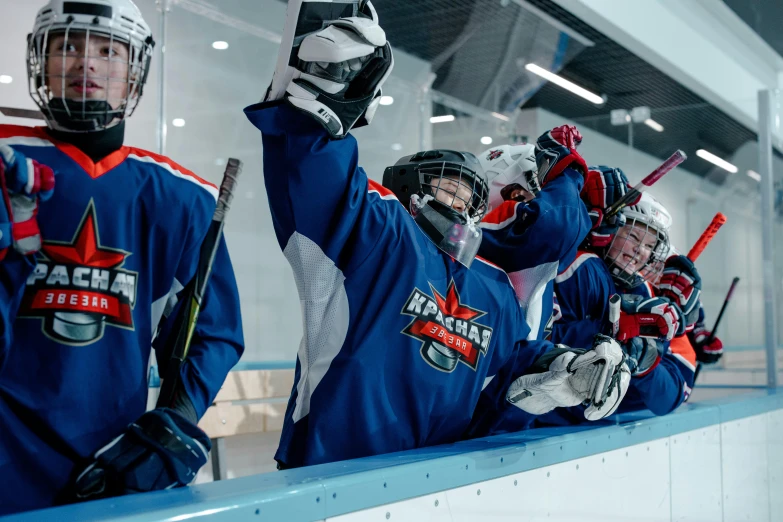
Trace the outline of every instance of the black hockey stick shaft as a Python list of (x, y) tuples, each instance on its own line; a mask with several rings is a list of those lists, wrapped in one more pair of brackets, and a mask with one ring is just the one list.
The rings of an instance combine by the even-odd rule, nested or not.
[(717, 317), (706, 344), (710, 344), (714, 340), (716, 333), (718, 327), (721, 321), (728, 304), (738, 283), (741, 279), (738, 277), (734, 277), (728, 292)]
[(218, 247), (223, 234), (224, 219), (230, 208), (238, 178), (241, 172), (242, 162), (234, 158), (229, 158), (220, 187), (217, 205), (210, 225), (201, 246), (196, 273), (181, 297), (183, 304), (179, 314), (176, 319), (176, 324), (169, 336), (165, 353), (169, 355), (166, 360), (160, 394), (157, 403), (157, 407), (169, 407), (173, 405), (176, 388), (180, 377), (181, 368), (188, 354), (196, 325)]
[[(718, 327), (722, 319), (724, 313), (736, 287), (740, 279), (739, 277), (734, 277), (734, 278), (724, 301), (708, 338), (704, 344), (708, 345), (713, 342)], [(703, 366), (702, 363), (698, 363), (694, 377), (694, 384)]]

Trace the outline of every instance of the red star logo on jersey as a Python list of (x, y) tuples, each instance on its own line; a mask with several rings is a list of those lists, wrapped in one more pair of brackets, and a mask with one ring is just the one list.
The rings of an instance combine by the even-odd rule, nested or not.
[(453, 372), (456, 368), (459, 361), (476, 370), (480, 354), (486, 354), (491, 339), (492, 329), (474, 321), (487, 314), (463, 304), (453, 280), (451, 280), (444, 298), (430, 283), (431, 296), (417, 289), (411, 294), (402, 310), (403, 314), (415, 317), (402, 333), (422, 341), (421, 354), (427, 363), (442, 371)]
[(461, 319), (468, 320), (484, 315), (484, 313), (474, 309), (464, 306), (460, 303), (460, 299), (453, 281), (452, 281), (447, 290), (447, 296), (445, 299), (430, 285), (435, 299), (440, 309), (445, 315)]
[(47, 242), (42, 245), (42, 249), (46, 256), (54, 262), (101, 268), (111, 268), (121, 265), (129, 254), (121, 250), (102, 248), (99, 243), (94, 206), (91, 203), (75, 235), (72, 243), (61, 243)]
[(119, 249), (101, 246), (98, 220), (94, 203), (90, 201), (70, 242), (44, 240), (35, 270), (29, 278), (18, 316), (33, 319), (42, 319), (43, 334), (61, 344), (76, 346), (84, 346), (101, 339), (107, 326), (130, 330), (134, 330), (133, 309), (136, 302), (138, 273), (121, 267), (132, 253)]

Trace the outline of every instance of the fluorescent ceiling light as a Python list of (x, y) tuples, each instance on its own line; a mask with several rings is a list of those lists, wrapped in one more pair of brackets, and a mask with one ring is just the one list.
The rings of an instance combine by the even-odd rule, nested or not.
[(385, 106), (391, 105), (394, 103), (394, 99), (392, 96), (384, 95), (382, 95), (380, 101), (380, 105), (384, 105)]
[(488, 136), (485, 136), (481, 138), (480, 141), (483, 145), (490, 145), (493, 141), (493, 139), (492, 138)]
[(711, 153), (703, 149), (698, 149), (696, 154), (703, 159), (710, 162), (723, 169), (731, 173), (738, 173), (738, 168), (734, 165)]
[(762, 181), (761, 180), (761, 175), (757, 172), (753, 170), (748, 170), (747, 173), (748, 176), (758, 182)]
[(185, 121), (185, 120), (180, 118), (176, 118), (172, 120), (172, 125), (176, 127), (184, 127), (186, 122)]
[(664, 128), (663, 126), (654, 120), (649, 118), (644, 121), (646, 125), (658, 132), (663, 132)]
[(227, 49), (229, 46), (228, 42), (222, 41), (216, 41), (212, 43), (212, 47), (217, 50), (223, 50)]
[(605, 99), (602, 97), (577, 85), (570, 81), (537, 65), (529, 62), (525, 67), (527, 70), (575, 94), (597, 105), (605, 104)]
[(455, 116), (453, 115), (444, 115), (442, 116), (434, 116), (430, 118), (430, 122), (433, 123), (451, 122), (455, 120)]
[(495, 112), (491, 112), (491, 115), (494, 117), (503, 121), (510, 121), (510, 119), (509, 117), (499, 113)]

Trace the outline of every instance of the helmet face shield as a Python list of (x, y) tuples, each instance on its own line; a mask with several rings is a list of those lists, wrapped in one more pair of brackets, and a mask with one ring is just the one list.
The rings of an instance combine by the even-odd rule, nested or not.
[(442, 251), (464, 266), (469, 267), (477, 254), (481, 244), (482, 230), (472, 222), (463, 223), (449, 218), (447, 213), (438, 210), (438, 204), (427, 204), (433, 203), (429, 196), (424, 198), (414, 195), (411, 199), (411, 213), (418, 224), (436, 245)]
[[(104, 129), (117, 124), (134, 111), (141, 97), (151, 59), (153, 43), (149, 29), (141, 18), (135, 5), (128, 0), (118, 0), (90, 3), (53, 1), (39, 13), (33, 32), (28, 38), (27, 63), (30, 93), (51, 127), (58, 130), (77, 132), (86, 132)], [(86, 15), (87, 10), (98, 15)], [(138, 19), (135, 23), (130, 23), (134, 16)]]
[(475, 156), (469, 153), (447, 150), (433, 150), (420, 152), (400, 159), (395, 165), (384, 169), (383, 186), (391, 190), (397, 198), (409, 211), (419, 226), (438, 248), (465, 266), (470, 266), (481, 244), (481, 231), (477, 226), (487, 212), (489, 188), (481, 166)]

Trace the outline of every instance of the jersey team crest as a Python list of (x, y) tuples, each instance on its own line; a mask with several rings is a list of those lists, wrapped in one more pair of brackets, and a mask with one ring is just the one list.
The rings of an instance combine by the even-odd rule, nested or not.
[(461, 303), (459, 294), (452, 279), (449, 285), (445, 299), (430, 283), (431, 296), (415, 287), (400, 313), (415, 317), (402, 332), (422, 342), (421, 354), (425, 361), (437, 369), (446, 372), (453, 372), (460, 361), (475, 371), (481, 354), (486, 355), (492, 336), (493, 329), (474, 321), (487, 313), (469, 307)]
[(71, 242), (44, 241), (37, 258), (36, 268), (27, 281), (27, 286), (18, 317), (33, 318), (43, 318), (43, 333), (60, 344), (85, 345), (93, 343), (102, 337), (106, 325), (134, 330), (132, 311), (135, 305), (138, 273), (120, 268), (131, 253), (122, 250), (105, 247), (100, 243), (98, 222), (92, 199), (84, 214)]

